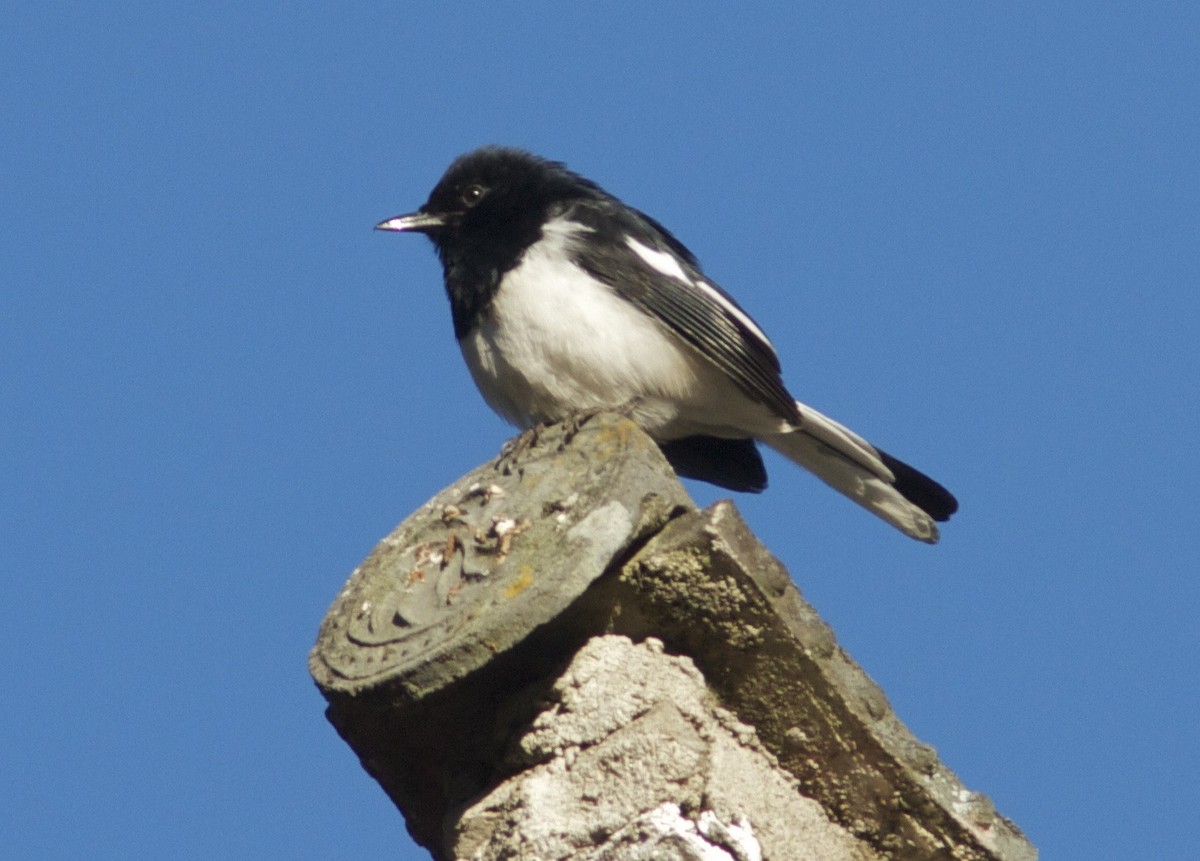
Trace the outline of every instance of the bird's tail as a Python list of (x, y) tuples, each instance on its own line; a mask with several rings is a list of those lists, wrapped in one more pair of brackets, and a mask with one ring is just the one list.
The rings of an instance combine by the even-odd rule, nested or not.
[(939, 534), (935, 521), (946, 521), (959, 508), (956, 499), (937, 482), (875, 447), (839, 423), (802, 404), (797, 405), (803, 420), (794, 430), (761, 438), (763, 442), (796, 463), (812, 472), (832, 487), (913, 538), (932, 544), (938, 542)]

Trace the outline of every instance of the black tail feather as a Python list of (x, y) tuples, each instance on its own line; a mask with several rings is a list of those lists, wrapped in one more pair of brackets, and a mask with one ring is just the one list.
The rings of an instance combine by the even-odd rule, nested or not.
[(659, 443), (660, 450), (679, 476), (705, 481), (736, 492), (760, 492), (767, 487), (767, 473), (754, 439), (731, 439), (697, 435)]
[(894, 487), (902, 496), (924, 511), (936, 521), (946, 522), (958, 509), (958, 502), (954, 496), (940, 484), (909, 465), (891, 456), (882, 450), (876, 449), (882, 461), (895, 475)]

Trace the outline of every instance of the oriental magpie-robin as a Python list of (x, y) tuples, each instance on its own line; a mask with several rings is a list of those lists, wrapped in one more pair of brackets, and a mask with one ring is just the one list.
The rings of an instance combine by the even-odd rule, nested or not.
[(516, 149), (487, 146), (456, 159), (417, 212), (383, 221), (377, 229), (426, 233), (443, 264), (455, 335), (477, 387), (494, 410), (520, 428), (563, 419), (582, 410), (622, 409), (656, 440), (677, 473), (738, 491), (762, 491), (767, 476), (755, 441), (768, 445), (909, 536), (932, 544), (939, 538), (935, 521), (946, 521), (957, 508), (956, 499), (938, 483), (872, 445), (847, 428), (793, 398), (784, 385), (777, 356), (765, 333), (729, 295), (704, 275), (695, 256), (661, 224), (558, 163)]

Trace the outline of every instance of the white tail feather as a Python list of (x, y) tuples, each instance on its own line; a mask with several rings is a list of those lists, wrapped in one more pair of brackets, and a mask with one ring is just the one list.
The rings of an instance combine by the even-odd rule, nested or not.
[(900, 494), (893, 486), (895, 477), (880, 457), (878, 451), (865, 440), (837, 422), (802, 404), (797, 404), (804, 421), (793, 431), (761, 437), (761, 441), (789, 459), (813, 473), (827, 484), (911, 537), (931, 544), (938, 542), (939, 534), (935, 522), (927, 513)]

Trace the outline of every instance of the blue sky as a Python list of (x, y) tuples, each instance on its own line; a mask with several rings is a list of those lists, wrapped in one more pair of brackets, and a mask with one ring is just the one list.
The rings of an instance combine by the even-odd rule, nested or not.
[[(425, 240), (371, 232), (377, 220), (416, 208), (453, 156), (485, 142), (519, 145), (566, 162), (669, 226), (772, 335), (793, 393), (945, 482), (963, 503), (936, 549), (909, 541), (772, 455), (768, 493), (736, 499), (744, 515), (918, 736), (1024, 829), (1048, 858), (1189, 857), (1199, 799), (1197, 518), (1195, 512), (1200, 259), (1200, 12), (1179, 3), (383, 4), (10, 4), (0, 36), (0, 260), (0, 516), (0, 645), (9, 662), (0, 727), (0, 805), (6, 849), (15, 858), (330, 858), (376, 854), (419, 859), (396, 812), (325, 721), (304, 663), (321, 617), (354, 565), (399, 521), (444, 485), (494, 454), (510, 432), (477, 397), (454, 345), (437, 263)], [(722, 494), (691, 484), (701, 504)]]

